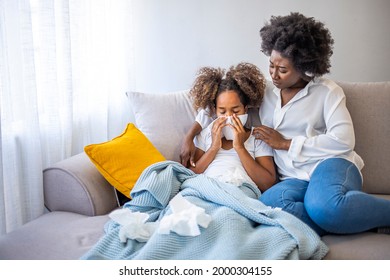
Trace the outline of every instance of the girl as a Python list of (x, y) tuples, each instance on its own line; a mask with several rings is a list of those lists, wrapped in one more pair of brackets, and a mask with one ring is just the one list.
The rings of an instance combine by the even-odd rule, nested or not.
[(225, 182), (239, 186), (245, 183), (256, 185), (261, 191), (265, 191), (275, 183), (277, 178), (273, 160), (272, 150), (265, 142), (256, 139), (252, 134), (252, 129), (244, 128), (247, 118), (248, 106), (260, 106), (265, 86), (265, 79), (257, 67), (248, 63), (240, 63), (235, 67), (231, 67), (224, 78), (224, 70), (207, 67), (200, 69), (198, 76), (190, 93), (196, 109), (204, 109), (217, 118), (201, 132), (195, 139), (196, 148), (194, 158), (196, 163), (189, 167), (196, 173), (201, 173)]

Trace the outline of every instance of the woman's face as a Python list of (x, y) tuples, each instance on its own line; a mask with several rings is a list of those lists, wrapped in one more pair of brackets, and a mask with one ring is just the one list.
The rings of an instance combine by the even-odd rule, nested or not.
[(246, 110), (245, 106), (241, 103), (239, 96), (236, 92), (232, 90), (228, 90), (219, 94), (216, 100), (216, 114), (218, 117), (223, 116), (232, 116), (233, 114), (240, 115), (245, 114)]
[(297, 85), (301, 84), (303, 80), (300, 74), (294, 67), (290, 59), (282, 57), (281, 53), (277, 51), (273, 50), (270, 56), (269, 65), (269, 72), (272, 79), (273, 83), (277, 88), (282, 89), (296, 87)]

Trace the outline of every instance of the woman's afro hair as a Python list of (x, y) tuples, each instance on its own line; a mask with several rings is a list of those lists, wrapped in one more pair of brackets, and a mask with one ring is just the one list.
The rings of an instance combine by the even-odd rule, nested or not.
[(262, 52), (269, 56), (273, 50), (280, 52), (282, 56), (291, 60), (294, 66), (301, 74), (309, 77), (320, 76), (330, 72), (331, 63), (330, 58), (333, 53), (333, 45), (334, 41), (331, 36), (330, 31), (320, 22), (311, 17), (306, 17), (299, 13), (291, 13), (290, 15), (284, 16), (272, 16), (269, 23), (267, 23), (260, 29), (261, 45)]
[(231, 90), (235, 91), (239, 95), (240, 99), (244, 106), (251, 106), (256, 107), (260, 106), (263, 96), (266, 84), (264, 76), (258, 67), (250, 63), (242, 62), (235, 66), (231, 66), (227, 72), (223, 68), (203, 67), (199, 69), (194, 83), (190, 91), (190, 95), (193, 101), (193, 105), (196, 110), (201, 109), (205, 109), (212, 114), (215, 112), (215, 102), (218, 95), (223, 92)]

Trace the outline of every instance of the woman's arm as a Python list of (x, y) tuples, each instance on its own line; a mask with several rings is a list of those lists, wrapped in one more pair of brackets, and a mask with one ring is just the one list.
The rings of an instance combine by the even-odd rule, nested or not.
[(253, 134), (256, 138), (257, 139), (264, 141), (266, 143), (272, 148), (276, 150), (284, 150), (288, 151), (290, 147), (291, 143), (291, 139), (286, 139), (277, 131), (269, 127), (262, 125), (253, 129)]
[(194, 137), (199, 134), (202, 130), (201, 126), (196, 120), (184, 138), (181, 148), (180, 157), (181, 164), (187, 167), (191, 167), (189, 166), (195, 167), (195, 154), (196, 148), (193, 141)]
[[(317, 161), (332, 156), (336, 156), (348, 153), (354, 149), (355, 141), (354, 131), (351, 117), (345, 103), (345, 96), (341, 88), (334, 88), (332, 94), (328, 94), (323, 102), (323, 108), (319, 111), (324, 113), (317, 118), (323, 118), (324, 126), (313, 129), (318, 119), (312, 116), (307, 116), (305, 125), (299, 118), (295, 123), (291, 123), (290, 131), (286, 132), (286, 127), (282, 133), (286, 133), (292, 134), (291, 130), (294, 130), (294, 125), (297, 126), (294, 137), (284, 138), (281, 133), (269, 127), (261, 126), (254, 129), (253, 133), (256, 138), (264, 141), (275, 150), (284, 150), (288, 151), (289, 158), (294, 161), (299, 162)], [(300, 131), (297, 130), (300, 126)]]
[(195, 162), (194, 157), (196, 148), (193, 142), (195, 136), (197, 135), (213, 121), (209, 114), (206, 110), (203, 109), (198, 112), (195, 121), (188, 132), (184, 138), (181, 148), (180, 157), (181, 164), (187, 167), (191, 166), (195, 166)]

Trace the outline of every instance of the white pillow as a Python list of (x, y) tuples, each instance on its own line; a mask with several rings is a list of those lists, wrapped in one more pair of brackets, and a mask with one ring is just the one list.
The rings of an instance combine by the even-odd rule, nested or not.
[(180, 150), (183, 139), (185, 135), (195, 121), (196, 112), (193, 107), (191, 100), (188, 94), (188, 90), (174, 92), (161, 94), (150, 94), (138, 92), (126, 92), (129, 101), (130, 107), (134, 115), (135, 124), (163, 155), (167, 159), (180, 162)]

